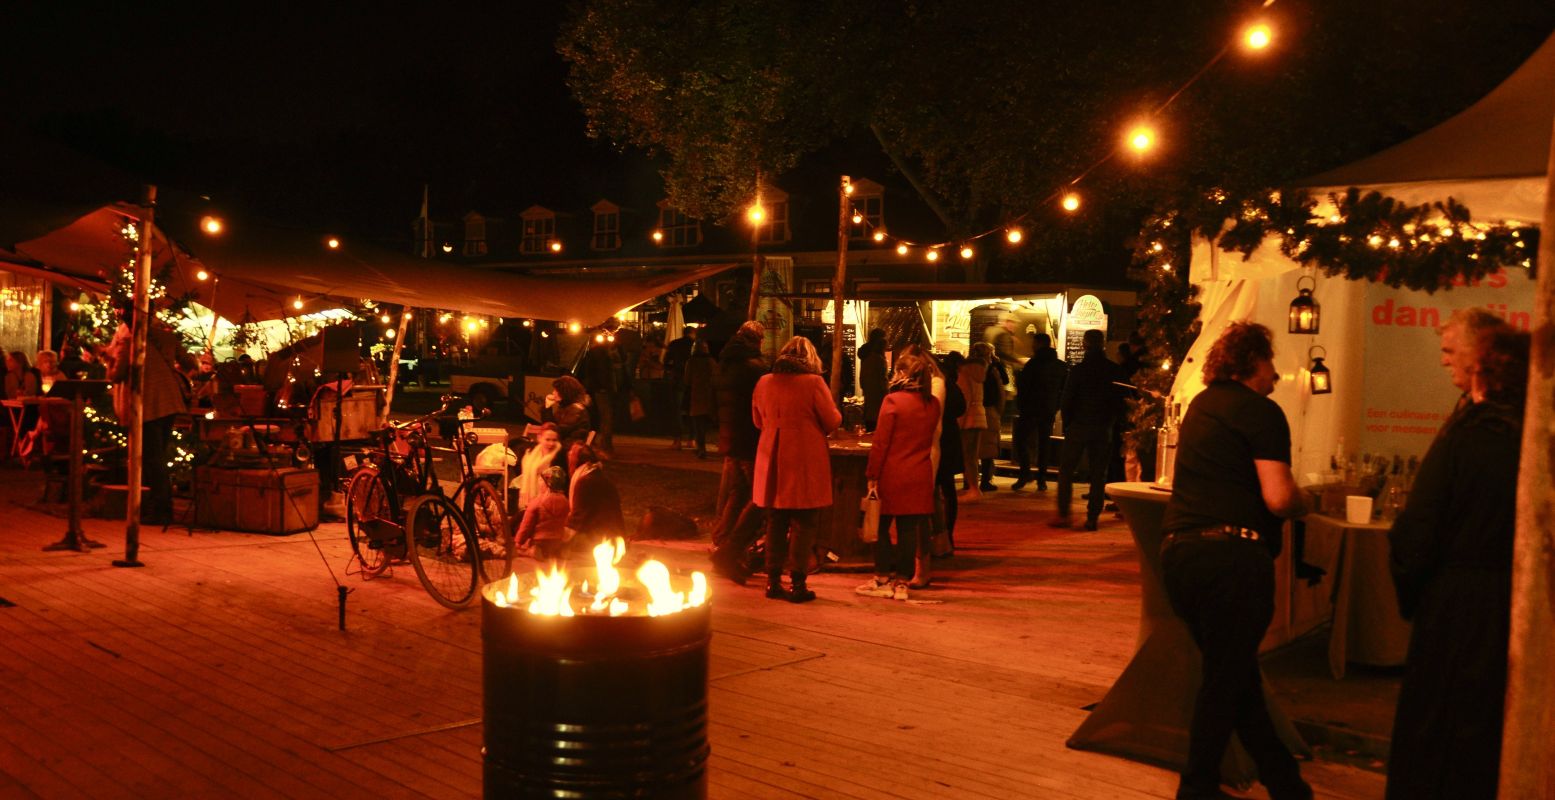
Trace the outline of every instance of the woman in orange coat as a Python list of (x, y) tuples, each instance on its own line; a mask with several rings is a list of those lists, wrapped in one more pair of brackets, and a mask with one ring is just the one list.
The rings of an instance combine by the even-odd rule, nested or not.
[[(832, 505), (831, 476), (827, 436), (841, 424), (841, 416), (820, 373), (820, 358), (809, 340), (795, 336), (780, 350), (771, 373), (759, 379), (752, 398), (752, 422), (761, 430), (754, 466), (752, 501), (768, 514), (766, 559), (768, 574), (767, 597), (800, 603), (814, 599), (814, 593), (806, 588), (807, 563), (819, 518), (819, 509)], [(783, 589), (781, 572), (792, 553), (791, 590)]]
[[(881, 505), (875, 561), (877, 578), (856, 590), (861, 594), (908, 600), (908, 583), (916, 574), (920, 549), (929, 535), (934, 506), (935, 467), (932, 456), (941, 420), (940, 402), (933, 396), (932, 381), (938, 372), (927, 355), (904, 354), (898, 358), (879, 415), (866, 469), (870, 488), (877, 493)], [(893, 547), (890, 530), (894, 519), (898, 536)]]

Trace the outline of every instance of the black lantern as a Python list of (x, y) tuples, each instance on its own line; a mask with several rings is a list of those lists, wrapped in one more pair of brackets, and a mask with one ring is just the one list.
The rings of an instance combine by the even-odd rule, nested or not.
[[(1290, 303), (1288, 332), (1292, 334), (1318, 334), (1320, 327), (1320, 306), (1313, 297), (1316, 282), (1311, 276), (1303, 275), (1298, 281), (1298, 296)], [(1301, 287), (1301, 280), (1308, 280), (1312, 282), (1312, 287)]]
[(1309, 368), (1310, 382), (1310, 390), (1312, 395), (1327, 394), (1332, 392), (1332, 382), (1331, 371), (1324, 363), (1324, 356), (1311, 356), (1312, 350), (1322, 350), (1326, 355), (1326, 350), (1320, 346), (1315, 346), (1308, 350), (1312, 363)]

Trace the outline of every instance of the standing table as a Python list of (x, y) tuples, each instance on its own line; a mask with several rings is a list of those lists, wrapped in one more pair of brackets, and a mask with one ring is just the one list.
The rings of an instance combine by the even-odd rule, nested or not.
[(867, 434), (861, 438), (850, 433), (845, 434), (840, 430), (828, 442), (833, 488), (833, 502), (830, 508), (821, 510), (816, 548), (823, 556), (827, 550), (836, 558), (832, 561), (823, 561), (822, 568), (839, 571), (865, 571), (874, 569), (873, 546), (864, 542), (860, 536), (860, 508), (867, 488), (866, 469), (871, 444)]
[[(1066, 743), (1070, 748), (1108, 753), (1181, 771), (1187, 766), (1188, 728), (1201, 675), (1201, 658), (1188, 630), (1172, 611), (1164, 588), (1160, 557), (1165, 509), (1171, 493), (1159, 490), (1148, 482), (1108, 483), (1106, 493), (1118, 506), (1129, 526), (1140, 559), (1141, 619), (1135, 655), (1110, 690)], [(1256, 777), (1256, 767), (1234, 735), (1221, 769), (1223, 780), (1237, 786), (1249, 785)], [(1273, 723), (1288, 748), (1300, 757), (1311, 753), (1264, 686), (1265, 698)]]
[(1352, 524), (1341, 518), (1315, 513), (1305, 517), (1309, 540), (1315, 536), (1336, 536), (1339, 540), (1335, 563), (1329, 570), (1333, 585), (1333, 620), (1328, 651), (1330, 670), (1336, 679), (1344, 677), (1347, 661), (1377, 666), (1399, 666), (1406, 662), (1411, 626), (1400, 614), (1389, 566), (1388, 523)]

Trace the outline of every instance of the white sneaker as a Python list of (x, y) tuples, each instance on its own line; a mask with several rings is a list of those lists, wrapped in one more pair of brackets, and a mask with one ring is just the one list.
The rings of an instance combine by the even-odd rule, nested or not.
[(859, 586), (855, 589), (855, 593), (860, 595), (872, 597), (889, 598), (893, 598), (893, 589), (890, 583), (876, 578), (869, 581)]
[(892, 589), (892, 599), (900, 601), (905, 601), (909, 599), (908, 588), (907, 583), (895, 583)]

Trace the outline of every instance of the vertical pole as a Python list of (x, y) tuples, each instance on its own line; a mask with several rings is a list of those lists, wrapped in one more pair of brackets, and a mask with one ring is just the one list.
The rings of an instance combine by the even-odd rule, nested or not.
[[(386, 426), (390, 413), (390, 409), (395, 392), (403, 343), (407, 333), (410, 311), (408, 307), (402, 306), (398, 330), (391, 351), (388, 379), (388, 384), (385, 390), (385, 400), (380, 423)], [(343, 402), (343, 396), (339, 400)]]
[(141, 487), (143, 478), (142, 462), (144, 453), (143, 428), (143, 397), (147, 343), (152, 319), (150, 297), (151, 270), (153, 258), (154, 212), (157, 190), (154, 185), (148, 185), (145, 192), (144, 209), (140, 229), (140, 251), (137, 258), (133, 295), (131, 366), (129, 373), (130, 398), (128, 419), (122, 420), (127, 430), (127, 468), (125, 558), (113, 562), (115, 566), (138, 567), (139, 530), (142, 501)]
[(747, 320), (755, 320), (759, 309), (760, 295), (760, 287), (763, 270), (763, 261), (758, 249), (759, 231), (759, 226), (755, 226), (752, 233), (752, 255), (753, 262), (752, 283), (749, 298)]
[(216, 298), (219, 287), (219, 276), (212, 273), (211, 277), (212, 281), (211, 306), (212, 318), (211, 328), (207, 343), (206, 352), (214, 357), (213, 351), (217, 335), (220, 316), (215, 307)]
[(836, 268), (833, 283), (833, 314), (830, 388), (834, 401), (840, 405), (842, 397), (843, 353), (843, 332), (845, 320), (844, 298), (846, 283), (846, 271), (850, 210), (850, 201), (849, 197), (850, 177), (845, 175), (841, 177), (839, 188), (838, 243)]
[(1546, 175), (1546, 194), (1532, 322), (1531, 361), (1519, 472), (1516, 536), (1514, 547), (1508, 682), (1498, 796), (1504, 800), (1555, 800), (1555, 763), (1551, 759), (1551, 742), (1555, 740), (1555, 640), (1550, 633), (1555, 626), (1555, 498), (1548, 489), (1555, 477), (1555, 273), (1555, 192), (1549, 187), (1555, 172), (1555, 144), (1553, 140)]

